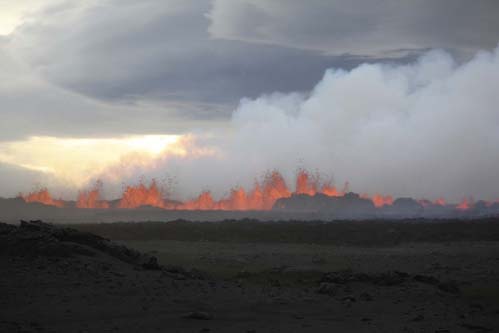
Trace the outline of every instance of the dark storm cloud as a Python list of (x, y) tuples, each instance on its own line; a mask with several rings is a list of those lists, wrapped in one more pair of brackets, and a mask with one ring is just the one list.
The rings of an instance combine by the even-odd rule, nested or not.
[(348, 1), (336, 0), (327, 1), (317, 0), (304, 1), (296, 0), (243, 0), (239, 1), (225, 0), (215, 0), (212, 9), (208, 15), (211, 21), (210, 32), (214, 37), (263, 43), (285, 45), (302, 49), (317, 50), (332, 54), (350, 53), (379, 56), (398, 49), (447, 48), (463, 51), (475, 50), (480, 48), (489, 49), (497, 46), (499, 26), (499, 2), (495, 0), (479, 0), (475, 1), (461, 0), (418, 0), (414, 1), (384, 0), (373, 1), (355, 0)]
[(89, 136), (114, 136), (124, 134), (143, 134), (145, 130), (160, 133), (166, 132), (171, 133), (183, 132), (188, 129), (185, 123), (176, 120), (175, 111), (184, 108), (191, 110), (195, 108), (192, 104), (186, 105), (179, 104), (173, 109), (150, 104), (110, 103), (76, 93), (64, 88), (49, 83), (33, 74), (31, 69), (15, 60), (5, 46), (0, 43), (0, 72), (2, 76), (0, 83), (0, 141), (17, 140), (32, 135), (84, 137)]
[[(326, 68), (333, 67), (351, 68), (366, 59), (361, 55), (350, 56), (346, 48), (342, 55), (329, 56), (310, 50), (302, 50), (280, 45), (256, 45), (252, 43), (211, 38), (208, 32), (210, 21), (205, 15), (212, 9), (209, 1), (170, 1), (167, 6), (164, 1), (147, 1), (138, 3), (133, 1), (109, 1), (103, 5), (94, 5), (89, 7), (61, 6), (50, 9), (39, 15), (53, 17), (48, 20), (36, 19), (17, 30), (10, 43), (16, 55), (23, 59), (44, 78), (59, 86), (97, 99), (116, 102), (154, 101), (158, 106), (163, 105), (177, 110), (177, 114), (183, 118), (206, 119), (227, 118), (241, 97), (255, 97), (268, 91), (306, 91), (321, 78)], [(178, 109), (179, 103), (185, 107)]]

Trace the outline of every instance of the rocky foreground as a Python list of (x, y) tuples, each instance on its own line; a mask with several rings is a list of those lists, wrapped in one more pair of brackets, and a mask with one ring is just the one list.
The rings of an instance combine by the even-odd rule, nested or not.
[[(497, 276), (499, 263), (499, 244), (491, 242), (465, 248), (454, 258), (432, 253), (432, 266), (422, 270), (417, 262), (420, 258), (404, 251), (403, 263), (388, 266), (372, 261), (370, 270), (343, 269), (325, 272), (309, 268), (276, 265), (273, 269), (242, 271), (230, 278), (216, 278), (195, 270), (187, 270), (160, 262), (152, 255), (142, 253), (94, 234), (53, 226), (39, 221), (23, 222), (18, 226), (0, 223), (0, 332), (244, 332), (493, 332), (499, 330), (499, 285)], [(321, 258), (314, 258), (316, 265), (321, 265)], [(346, 259), (356, 260), (353, 254), (348, 254)], [(386, 262), (380, 256), (379, 263)]]

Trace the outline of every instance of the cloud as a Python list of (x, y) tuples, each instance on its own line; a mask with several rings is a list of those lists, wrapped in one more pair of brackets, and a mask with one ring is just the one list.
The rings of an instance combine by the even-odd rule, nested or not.
[(194, 126), (198, 126), (202, 123), (205, 128), (212, 126), (220, 126), (216, 121), (201, 118), (185, 120), (178, 112), (186, 108), (194, 112), (202, 106), (186, 103), (175, 103), (168, 107), (149, 101), (138, 101), (134, 103), (105, 101), (80, 94), (49, 82), (32, 70), (32, 68), (21, 61), (15, 56), (5, 40), (0, 39), (0, 103), (2, 120), (0, 124), (0, 141), (8, 141), (17, 140), (31, 136), (84, 137), (110, 137), (122, 135), (141, 134), (174, 134), (184, 132)]
[(497, 42), (499, 3), (493, 0), (468, 1), (464, 0), (418, 1), (405, 1), (387, 0), (366, 2), (362, 0), (345, 1), (337, 0), (330, 1), (314, 0), (309, 1), (291, 0), (278, 0), (274, 1), (262, 0), (215, 0), (212, 8), (207, 16), (211, 22), (209, 30), (214, 38), (234, 40), (242, 40), (257, 43), (288, 46), (303, 49), (319, 51), (330, 54), (344, 54), (369, 55), (381, 57), (413, 49), (437, 48), (446, 48), (469, 52), (481, 48), (494, 48)]
[(41, 8), (47, 6), (47, 4), (54, 3), (59, 0), (23, 0), (21, 1), (2, 1), (1, 6), (2, 10), (0, 12), (0, 35), (7, 35), (11, 33), (15, 28), (23, 23), (30, 14), (35, 12)]
[(111, 0), (106, 2), (71, 2), (42, 11), (16, 30), (9, 38), (8, 46), (11, 52), (25, 63), (42, 78), (59, 87), (91, 98), (110, 103), (152, 104), (159, 108), (174, 110), (177, 117), (186, 120), (226, 120), (241, 97), (255, 97), (267, 91), (280, 91), (285, 92), (305, 90), (320, 78), (325, 69), (332, 66), (351, 68), (365, 59), (356, 55), (328, 56), (309, 50), (301, 50), (280, 45), (257, 45), (243, 41), (233, 41), (210, 38), (208, 31), (210, 22), (205, 15), (211, 8), (211, 1), (135, 1)]
[[(406, 3), (385, 0), (370, 3), (327, 1), (275, 1), (253, 0), (243, 1), (117, 0), (54, 1), (20, 20), (24, 22), (0, 42), (2, 81), (11, 83), (12, 78), (29, 84), (9, 99), (10, 91), (0, 91), (0, 102), (11, 113), (32, 115), (33, 103), (41, 115), (28, 124), (42, 123), (32, 134), (56, 135), (70, 127), (71, 121), (76, 120), (80, 126), (73, 126), (76, 135), (141, 132), (154, 133), (160, 130), (177, 132), (197, 126), (217, 126), (229, 118), (231, 111), (242, 97), (254, 98), (268, 91), (292, 92), (308, 90), (321, 76), (325, 69), (332, 67), (350, 69), (366, 61), (408, 63), (428, 47), (451, 48), (471, 50), (496, 46), (498, 1), (422, 1)], [(20, 73), (3, 74), (13, 68), (1, 53), (6, 53), (24, 68)], [(12, 136), (12, 131), (7, 128), (3, 135)]]
[[(51, 189), (59, 194), (65, 191), (62, 189), (64, 188), (58, 180), (50, 175), (40, 171), (31, 170), (8, 163), (0, 163), (0, 184), (2, 184), (0, 191), (0, 197), (11, 197), (16, 196), (20, 193), (27, 193), (42, 186), (50, 186)], [(71, 194), (66, 192), (67, 196)]]
[[(0, 101), (4, 121), (0, 129), (0, 140), (36, 135), (84, 137), (141, 134), (181, 133), (196, 128), (219, 128), (225, 126), (238, 101), (244, 97), (254, 98), (269, 91), (291, 92), (306, 91), (320, 79), (325, 69), (333, 67), (351, 69), (364, 62), (405, 63), (412, 61), (425, 49), (434, 45), (473, 49), (479, 46), (490, 45), (494, 31), (496, 6), (484, 0), (473, 6), (439, 5), (425, 3), (405, 5), (385, 1), (372, 5), (316, 1), (309, 2), (287, 1), (206, 1), (154, 0), (64, 1), (53, 1), (22, 19), (23, 23), (7, 36), (0, 39)], [(455, 16), (436, 15), (446, 8), (455, 12)], [(481, 15), (464, 16), (464, 10)], [(447, 17), (444, 23), (435, 18)], [(409, 47), (410, 51), (398, 52)]]

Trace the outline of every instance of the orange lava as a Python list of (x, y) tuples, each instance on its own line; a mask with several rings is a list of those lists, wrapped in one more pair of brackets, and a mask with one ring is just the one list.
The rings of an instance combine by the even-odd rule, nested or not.
[(446, 204), (446, 200), (443, 198), (440, 198), (436, 199), (433, 203), (436, 205), (441, 206), (445, 206)]
[(317, 193), (317, 181), (316, 179), (312, 179), (306, 170), (301, 169), (298, 173), (296, 179), (296, 188), (295, 192), (298, 194), (305, 194), (313, 196)]
[(393, 197), (389, 195), (385, 196), (384, 196), (380, 194), (375, 194), (371, 199), (376, 207), (382, 207), (386, 205), (392, 205), (393, 203)]
[[(276, 170), (269, 172), (260, 180), (255, 182), (252, 188), (248, 190), (240, 186), (232, 188), (228, 195), (218, 200), (214, 199), (210, 191), (204, 191), (195, 198), (184, 202), (168, 201), (154, 179), (149, 186), (142, 183), (135, 186), (127, 186), (117, 204), (112, 205), (101, 197), (102, 184), (98, 182), (91, 190), (80, 191), (76, 203), (77, 208), (93, 208), (102, 209), (113, 208), (132, 209), (144, 206), (148, 206), (172, 210), (234, 210), (238, 211), (257, 210), (271, 210), (277, 200), (289, 197), (294, 194), (302, 194), (311, 195), (322, 194), (333, 197), (340, 197), (349, 192), (349, 183), (345, 183), (344, 188), (340, 190), (328, 182), (323, 182), (318, 175), (311, 175), (307, 170), (301, 169), (297, 172), (294, 192), (289, 189), (282, 175)], [(54, 200), (47, 189), (43, 188), (39, 191), (20, 196), (28, 203), (40, 203), (51, 206), (64, 207), (65, 203), (61, 200)], [(361, 194), (360, 197), (371, 200), (376, 208), (393, 205), (394, 200), (392, 196), (377, 193), (371, 196), (367, 194)], [(417, 201), (426, 208), (433, 205), (446, 206), (446, 202), (442, 197), (432, 201), (422, 199)], [(472, 198), (464, 198), (455, 208), (462, 211), (470, 209), (474, 205)], [(485, 202), (488, 206), (492, 205), (495, 201)]]
[(45, 205), (59, 207), (63, 207), (64, 205), (63, 201), (61, 200), (54, 200), (51, 196), (49, 192), (46, 188), (43, 188), (38, 191), (29, 193), (30, 194), (25, 195), (21, 195), (25, 202), (30, 203), (40, 203)]
[(391, 195), (387, 195), (385, 196), (381, 194), (376, 194), (372, 196), (372, 198), (367, 194), (361, 194), (360, 197), (364, 199), (370, 199), (373, 203), (375, 207), (379, 208), (388, 205), (392, 205), (394, 200), (392, 196)]
[(471, 203), (469, 199), (467, 198), (463, 198), (463, 200), (455, 207), (459, 210), (466, 210), (470, 209)]
[(143, 206), (149, 206), (167, 209), (168, 208), (163, 198), (163, 196), (157, 185), (155, 180), (153, 180), (148, 188), (142, 183), (136, 186), (127, 186), (120, 201), (119, 202), (117, 208), (123, 208), (130, 209), (137, 208)]
[(196, 199), (189, 201), (188, 201), (177, 206), (176, 209), (185, 210), (210, 210), (215, 209), (212, 207), (215, 207), (215, 202), (212, 197), (211, 192), (207, 191), (203, 191)]
[(102, 184), (98, 182), (92, 190), (86, 191), (80, 191), (78, 197), (76, 204), (76, 208), (97, 209), (102, 209), (111, 208), (108, 202), (104, 200), (101, 200), (100, 195), (100, 189)]
[(175, 209), (190, 210), (270, 210), (273, 206), (276, 200), (291, 196), (291, 192), (288, 188), (283, 178), (279, 172), (273, 171), (266, 175), (261, 183), (256, 182), (251, 190), (247, 192), (243, 187), (237, 187), (232, 189), (228, 197), (215, 201), (210, 192), (206, 191), (202, 193), (195, 199), (176, 206)]

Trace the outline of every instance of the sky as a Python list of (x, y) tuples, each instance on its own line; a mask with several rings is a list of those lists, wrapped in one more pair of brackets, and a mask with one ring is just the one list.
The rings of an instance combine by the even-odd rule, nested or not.
[(499, 198), (498, 156), (499, 102), (494, 87), (499, 86), (499, 2), (495, 0), (340, 1), (258, 0), (0, 0), (0, 196), (13, 196), (46, 185), (58, 195), (68, 197), (100, 178), (109, 197), (117, 196), (123, 184), (144, 179), (173, 179), (178, 196), (188, 197), (207, 187), (220, 195), (232, 186), (250, 184), (266, 170), (277, 168), (290, 180), (299, 166), (317, 170), (340, 183), (349, 181), (358, 192), (380, 192), (403, 196), (443, 196), (456, 200), (465, 195), (481, 198)]

